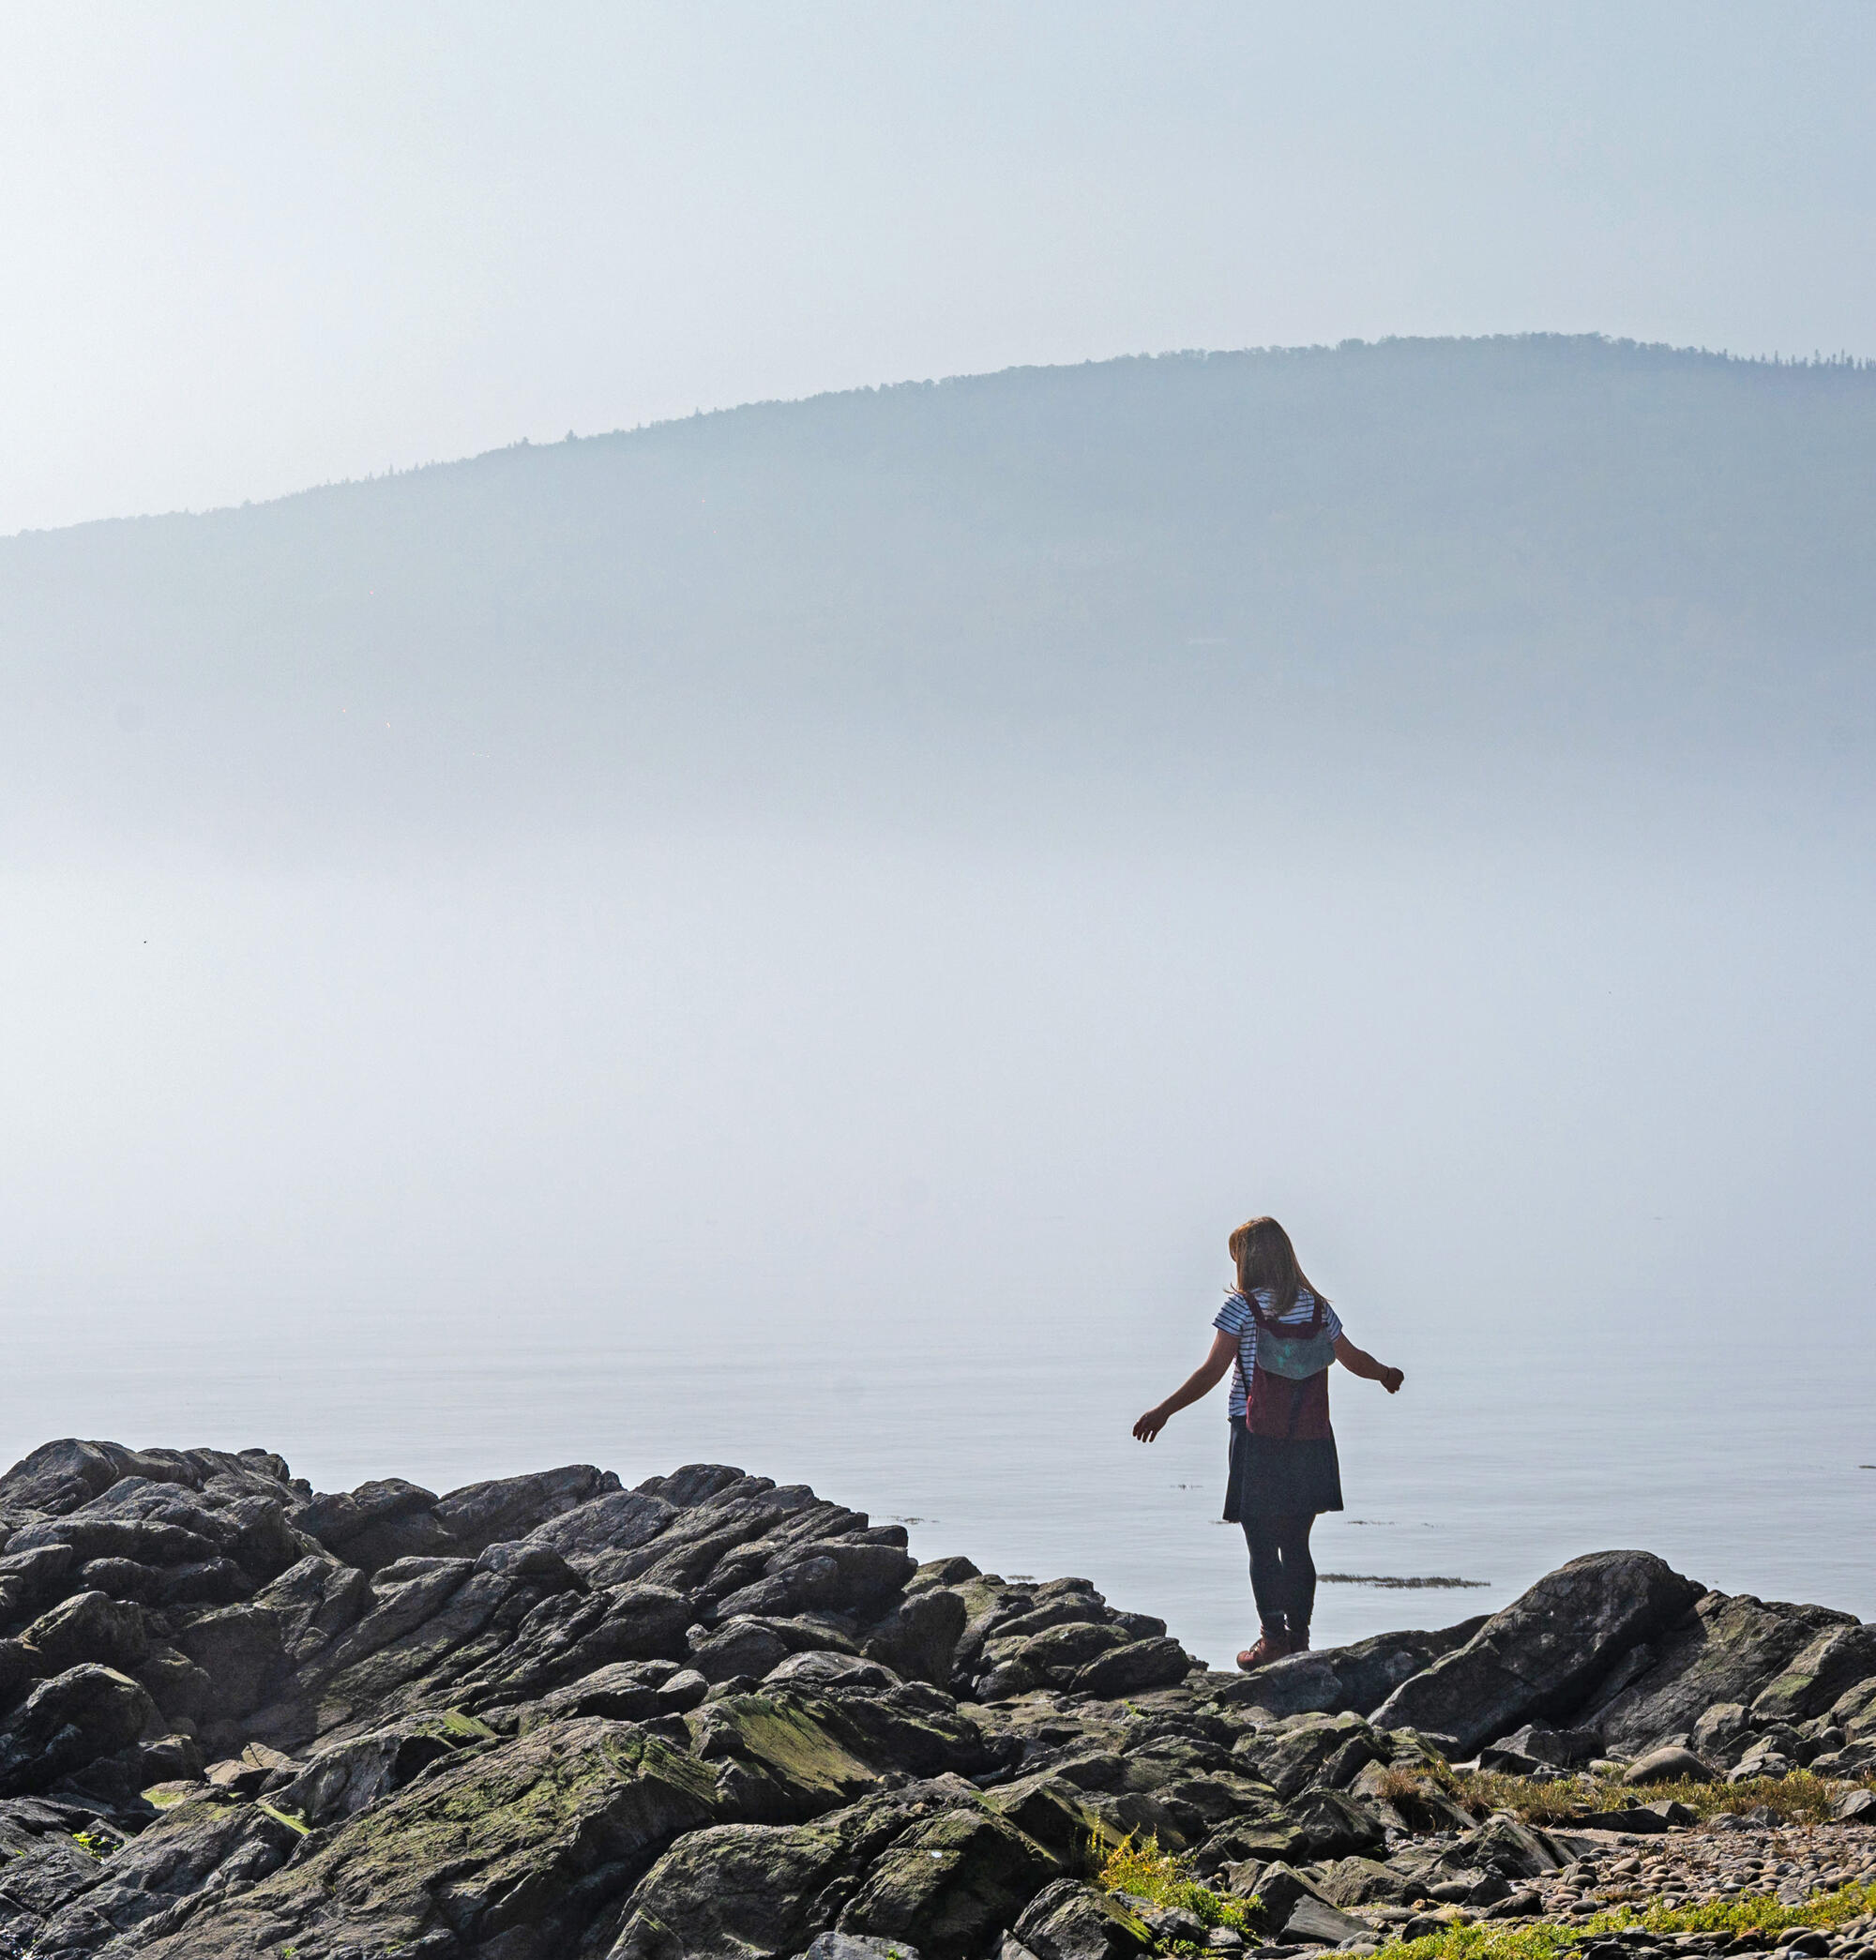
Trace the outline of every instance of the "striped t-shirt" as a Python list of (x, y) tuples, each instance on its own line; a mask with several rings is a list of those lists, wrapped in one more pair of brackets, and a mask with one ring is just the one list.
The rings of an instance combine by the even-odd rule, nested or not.
[[(1233, 1422), (1244, 1415), (1248, 1384), (1255, 1363), (1259, 1330), (1248, 1303), (1242, 1292), (1230, 1292), (1212, 1324), (1218, 1329), (1237, 1338), (1240, 1365), (1233, 1371), (1229, 1415)], [(1299, 1289), (1294, 1307), (1278, 1317), (1278, 1325), (1307, 1324), (1314, 1313), (1315, 1296), (1307, 1289)], [(1344, 1329), (1333, 1306), (1325, 1306), (1324, 1331), (1330, 1339), (1340, 1338)], [(1256, 1298), (1267, 1317), (1272, 1313), (1275, 1296), (1269, 1289), (1258, 1289)]]

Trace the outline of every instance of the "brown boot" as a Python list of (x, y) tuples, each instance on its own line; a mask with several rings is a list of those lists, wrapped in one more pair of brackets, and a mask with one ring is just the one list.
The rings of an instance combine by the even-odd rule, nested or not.
[(1281, 1631), (1265, 1627), (1261, 1630), (1260, 1636), (1254, 1647), (1236, 1655), (1236, 1665), (1241, 1671), (1252, 1672), (1285, 1657), (1292, 1651), (1286, 1635)]

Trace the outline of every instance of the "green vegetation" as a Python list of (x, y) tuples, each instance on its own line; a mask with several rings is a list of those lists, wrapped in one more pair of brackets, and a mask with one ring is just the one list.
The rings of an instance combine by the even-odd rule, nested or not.
[(1722, 1814), (1742, 1814), (1763, 1806), (1787, 1824), (1817, 1824), (1830, 1820), (1836, 1802), (1856, 1784), (1823, 1779), (1800, 1769), (1781, 1778), (1757, 1778), (1735, 1784), (1676, 1781), (1630, 1787), (1613, 1776), (1581, 1776), (1541, 1781), (1490, 1772), (1455, 1771), (1444, 1766), (1394, 1770), (1385, 1773), (1380, 1793), (1391, 1802), (1411, 1807), (1415, 1795), (1434, 1788), (1477, 1817), (1503, 1810), (1536, 1826), (1563, 1826), (1586, 1812), (1620, 1811), (1639, 1803), (1681, 1802), (1703, 1822)]
[(1247, 1899), (1218, 1894), (1191, 1877), (1187, 1862), (1161, 1850), (1156, 1839), (1138, 1844), (1130, 1834), (1109, 1856), (1101, 1867), (1097, 1881), (1102, 1890), (1147, 1900), (1155, 1906), (1183, 1908), (1208, 1928), (1223, 1926), (1247, 1934), (1253, 1930), (1260, 1903), (1255, 1896)]
[(1456, 1924), (1430, 1937), (1384, 1945), (1376, 1960), (1560, 1960), (1576, 1946), (1635, 1926), (1654, 1933), (1759, 1934), (1767, 1936), (1800, 1927), (1835, 1927), (1876, 1910), (1876, 1884), (1852, 1884), (1817, 1895), (1795, 1907), (1781, 1906), (1776, 1899), (1762, 1896), (1672, 1908), (1656, 1907), (1639, 1913), (1626, 1907), (1596, 1915), (1581, 1926), (1566, 1927), (1547, 1922), (1521, 1925), (1512, 1922)]

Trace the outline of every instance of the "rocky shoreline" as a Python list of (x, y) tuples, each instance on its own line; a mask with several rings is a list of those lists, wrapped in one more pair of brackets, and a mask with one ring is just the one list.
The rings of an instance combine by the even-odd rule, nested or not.
[(627, 1491), (613, 1474), (577, 1465), (436, 1494), (395, 1479), (320, 1495), (265, 1451), (149, 1450), (68, 1440), (39, 1448), (0, 1480), (0, 1955), (167, 1960), (1114, 1960), (1199, 1949), (1283, 1954), (1427, 1941), (1426, 1955), (1580, 1950), (1591, 1960), (1685, 1952), (1876, 1955), (1876, 1630), (1839, 1611), (1712, 1593), (1639, 1550), (1577, 1559), (1496, 1615), (1295, 1657), (1250, 1678), (1205, 1671), (1148, 1615), (1113, 1609), (1085, 1580), (1006, 1581), (957, 1558), (915, 1564), (902, 1529), (727, 1466), (690, 1466)]

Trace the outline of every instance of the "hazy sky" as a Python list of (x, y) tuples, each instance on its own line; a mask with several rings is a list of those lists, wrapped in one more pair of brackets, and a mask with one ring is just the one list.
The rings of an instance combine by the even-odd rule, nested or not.
[(1590, 330), (1758, 352), (1876, 351), (1876, 10), (1866, 5), (1290, 5), (757, 6), (16, 6), (0, 14), (0, 533), (111, 514), (208, 505), (498, 445), (856, 384), (1153, 350), (1530, 329)]

